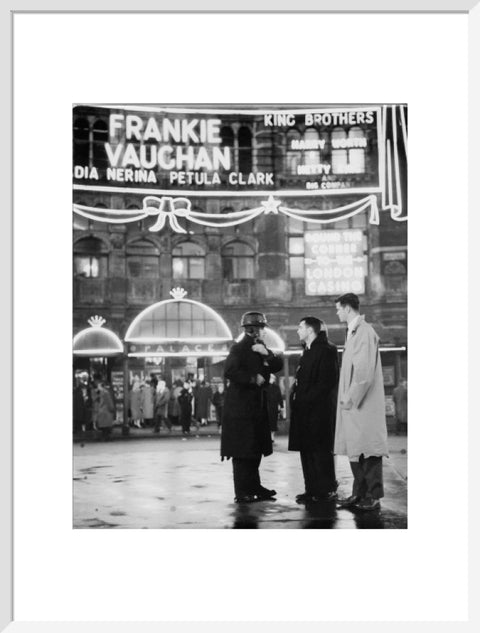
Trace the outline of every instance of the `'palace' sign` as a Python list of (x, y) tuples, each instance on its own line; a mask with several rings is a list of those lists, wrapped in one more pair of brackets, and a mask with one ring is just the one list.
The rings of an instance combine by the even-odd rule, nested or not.
[(227, 355), (229, 350), (229, 345), (226, 343), (219, 343), (197, 342), (190, 343), (176, 342), (169, 342), (160, 344), (128, 344), (128, 355), (135, 357), (175, 356), (187, 357), (196, 356), (204, 357), (209, 356), (218, 356)]

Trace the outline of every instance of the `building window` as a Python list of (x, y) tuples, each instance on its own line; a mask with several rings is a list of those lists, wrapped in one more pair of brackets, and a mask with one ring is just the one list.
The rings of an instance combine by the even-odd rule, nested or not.
[(79, 240), (74, 246), (74, 273), (76, 277), (91, 278), (103, 278), (107, 277), (108, 271), (108, 255), (102, 241), (96, 238), (90, 237)]
[(407, 256), (405, 251), (399, 251), (397, 252), (389, 252), (383, 253), (383, 272), (386, 297), (387, 302), (393, 302), (397, 301), (402, 302), (406, 300), (407, 294)]
[(128, 276), (132, 278), (153, 278), (157, 279), (159, 276), (159, 260), (160, 250), (153, 244), (146, 240), (137, 240), (128, 244), (127, 249), (127, 266)]
[(320, 161), (319, 144), (319, 134), (317, 130), (313, 128), (306, 129), (304, 134), (305, 148), (303, 159), (303, 165), (318, 165)]
[(104, 169), (109, 165), (105, 149), (105, 144), (108, 140), (108, 128), (107, 123), (101, 120), (99, 120), (94, 123), (93, 130), (93, 164), (95, 167)]
[(366, 140), (364, 131), (358, 127), (352, 127), (347, 134), (346, 129), (339, 127), (333, 129), (331, 137), (332, 155), (332, 172), (337, 174), (360, 173), (365, 173), (365, 156)]
[(196, 243), (191, 241), (185, 241), (177, 245), (172, 251), (172, 270), (174, 279), (205, 279), (205, 253), (202, 247)]
[(254, 251), (248, 244), (238, 241), (234, 241), (226, 245), (222, 250), (222, 260), (223, 278), (230, 282), (249, 279), (254, 279)]
[(288, 238), (289, 263), (290, 271), (290, 278), (304, 278), (304, 237), (303, 236), (292, 236)]
[(80, 118), (74, 120), (73, 135), (73, 140), (74, 144), (73, 149), (73, 157), (75, 165), (84, 166), (89, 166), (89, 124), (87, 119)]
[(252, 172), (252, 135), (250, 129), (244, 126), (239, 129), (238, 137), (239, 143), (239, 171), (245, 173)]
[(286, 140), (287, 144), (286, 161), (287, 159), (287, 172), (291, 175), (297, 175), (297, 167), (301, 162), (302, 153), (299, 149), (295, 149), (300, 146), (298, 144), (301, 139), (301, 135), (299, 131), (295, 129), (292, 129), (287, 132)]

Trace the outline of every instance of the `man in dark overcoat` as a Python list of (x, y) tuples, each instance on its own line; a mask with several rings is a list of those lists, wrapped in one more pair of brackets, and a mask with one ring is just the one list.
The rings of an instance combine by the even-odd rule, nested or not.
[(235, 502), (244, 503), (273, 498), (276, 492), (263, 487), (260, 481), (259, 468), (262, 455), (267, 456), (272, 453), (272, 444), (267, 406), (266, 390), (272, 373), (280, 371), (283, 365), (282, 359), (274, 355), (264, 344), (262, 340), (267, 321), (264, 314), (257, 312), (247, 312), (242, 316), (241, 325), (246, 330), (243, 338), (232, 346), (225, 364), (225, 378), (228, 382), (225, 394), (221, 442), (221, 458), (232, 458), (235, 495)]
[(339, 373), (337, 348), (327, 338), (325, 323), (317, 318), (308, 316), (301, 320), (297, 332), (304, 348), (296, 373), (295, 380), (290, 398), (291, 406), (291, 413), (288, 450), (300, 452), (301, 461), (305, 484), (305, 492), (297, 495), (297, 502), (302, 503), (336, 499), (336, 484), (333, 448), (334, 442), (338, 381)]

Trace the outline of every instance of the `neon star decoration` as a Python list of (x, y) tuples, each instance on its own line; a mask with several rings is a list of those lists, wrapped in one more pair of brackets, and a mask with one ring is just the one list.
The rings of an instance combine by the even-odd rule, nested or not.
[(278, 206), (280, 205), (280, 201), (276, 200), (274, 200), (274, 196), (270, 195), (267, 201), (262, 201), (262, 206), (265, 214), (269, 214), (271, 213), (278, 214)]

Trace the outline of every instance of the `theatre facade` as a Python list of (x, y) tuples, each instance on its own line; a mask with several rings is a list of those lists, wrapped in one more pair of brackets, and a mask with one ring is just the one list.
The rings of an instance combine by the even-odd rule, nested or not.
[[(134, 375), (162, 374), (168, 382), (189, 375), (220, 380), (229, 346), (240, 334), (240, 314), (255, 308), (267, 314), (272, 342), (287, 358), (280, 386), (287, 392), (300, 352), (296, 331), (300, 318), (310, 314), (326, 321), (330, 339), (341, 348), (344, 342), (344, 326), (336, 319), (334, 298), (345, 292), (355, 292), (361, 299), (361, 309), (380, 335), (388, 413), (392, 413), (391, 392), (400, 378), (407, 376), (407, 109), (404, 104), (352, 105), (317, 105), (301, 106), (124, 106), (76, 105), (73, 110), (73, 314), (74, 370), (103, 371), (114, 385), (120, 402)], [(98, 334), (106, 327), (114, 337)]]

